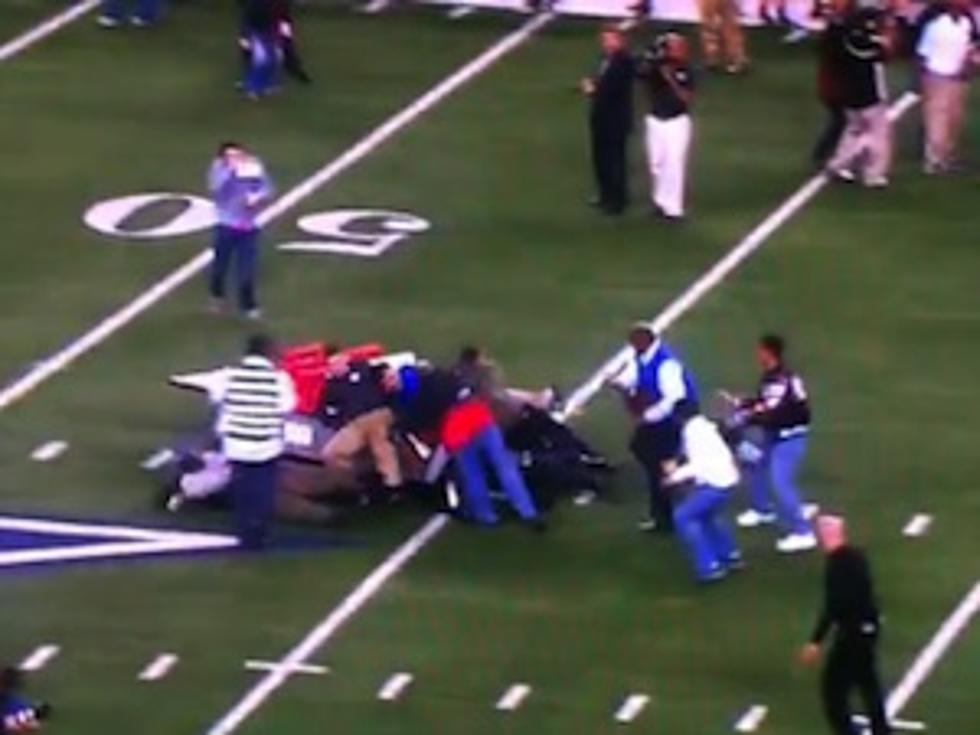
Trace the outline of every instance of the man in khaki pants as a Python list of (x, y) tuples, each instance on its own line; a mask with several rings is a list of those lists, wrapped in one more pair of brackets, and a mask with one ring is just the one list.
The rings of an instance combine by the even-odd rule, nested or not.
[(725, 71), (735, 74), (743, 72), (748, 63), (743, 32), (739, 24), (739, 8), (736, 0), (698, 0), (702, 49), (706, 67), (717, 68), (724, 66)]
[(885, 80), (885, 60), (892, 45), (890, 36), (886, 31), (884, 15), (878, 10), (866, 8), (856, 11), (846, 20), (841, 49), (841, 95), (846, 117), (846, 127), (839, 143), (827, 166), (828, 172), (842, 180), (854, 181), (861, 172), (864, 185), (873, 188), (887, 187), (892, 155), (892, 133), (888, 110), (888, 92)]
[(970, 0), (944, 0), (929, 7), (920, 21), (921, 30), (916, 50), (920, 65), (923, 117), (925, 136), (923, 170), (928, 174), (941, 174), (950, 171), (955, 165), (956, 152), (963, 125), (969, 81), (968, 76), (971, 66), (977, 59), (976, 43), (978, 28), (972, 14)]
[(382, 385), (383, 369), (364, 362), (354, 362), (337, 367), (327, 383), (325, 412), (327, 421), (341, 427), (323, 449), (323, 459), (331, 469), (354, 474), (356, 458), (366, 451), (370, 454), (384, 487), (391, 490), (399, 489), (403, 484), (403, 475), (391, 434), (395, 417), (387, 402), (387, 393)]

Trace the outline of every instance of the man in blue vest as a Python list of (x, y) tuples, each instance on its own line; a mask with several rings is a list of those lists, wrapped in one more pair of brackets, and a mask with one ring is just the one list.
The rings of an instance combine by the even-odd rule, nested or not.
[(623, 393), (630, 411), (636, 419), (636, 427), (630, 443), (630, 450), (646, 472), (650, 495), (649, 516), (638, 525), (641, 531), (672, 532), (674, 524), (672, 504), (669, 491), (664, 482), (664, 463), (676, 459), (680, 449), (680, 429), (674, 414), (679, 402), (690, 401), (696, 406), (698, 402), (698, 393), (693, 377), (677, 356), (648, 324), (638, 323), (630, 330), (628, 341), (634, 353), (629, 363), (610, 383)]

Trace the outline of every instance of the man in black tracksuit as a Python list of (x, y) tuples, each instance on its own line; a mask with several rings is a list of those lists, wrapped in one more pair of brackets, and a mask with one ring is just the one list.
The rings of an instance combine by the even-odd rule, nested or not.
[(590, 126), (592, 158), (598, 192), (597, 204), (602, 211), (611, 215), (622, 214), (628, 203), (627, 162), (627, 145), (633, 122), (633, 86), (635, 74), (635, 61), (628, 48), (624, 34), (619, 29), (607, 28), (601, 34), (602, 55), (599, 67), (595, 74), (582, 80), (582, 90), (590, 99)]
[(824, 604), (810, 640), (803, 648), (800, 656), (805, 664), (813, 663), (819, 658), (821, 646), (832, 630), (833, 637), (823, 674), (822, 695), (824, 712), (834, 735), (854, 735), (855, 731), (848, 698), (855, 689), (860, 693), (868, 713), (872, 735), (890, 735), (891, 731), (886, 716), (880, 679), (877, 666), (877, 647), (880, 629), (879, 611), (875, 595), (870, 566), (864, 552), (847, 543), (843, 518), (822, 515), (816, 525), (821, 544), (827, 554)]

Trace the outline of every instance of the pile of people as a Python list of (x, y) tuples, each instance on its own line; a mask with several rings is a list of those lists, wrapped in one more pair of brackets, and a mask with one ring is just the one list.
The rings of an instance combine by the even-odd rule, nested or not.
[(350, 508), (394, 503), (408, 498), (453, 512), (462, 519), (493, 526), (501, 520), (494, 499), (504, 497), (518, 517), (537, 530), (543, 527), (542, 513), (562, 494), (599, 493), (610, 467), (606, 459), (551, 415), (561, 401), (555, 388), (527, 391), (506, 387), (498, 367), (476, 347), (465, 347), (451, 368), (438, 368), (419, 361), (412, 354), (386, 355), (381, 345), (369, 344), (343, 350), (319, 343), (279, 351), (265, 337), (252, 337), (240, 364), (205, 374), (172, 377), (174, 385), (207, 391), (215, 411), (208, 429), (178, 445), (178, 460), (168, 469), (167, 506), (175, 512), (189, 503), (228, 501), (235, 507), (243, 545), (263, 547), (273, 514), (293, 521), (334, 522)]

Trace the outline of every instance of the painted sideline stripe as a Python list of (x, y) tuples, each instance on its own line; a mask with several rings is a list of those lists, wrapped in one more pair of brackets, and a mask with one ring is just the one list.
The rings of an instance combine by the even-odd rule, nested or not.
[(380, 700), (389, 702), (398, 700), (414, 679), (412, 674), (405, 672), (397, 672), (387, 679), (378, 691), (377, 698)]
[(915, 514), (903, 528), (903, 535), (909, 537), (918, 537), (923, 535), (927, 532), (933, 521), (933, 516), (926, 514)]
[(33, 450), (30, 456), (33, 461), (40, 462), (50, 462), (62, 455), (68, 448), (68, 443), (61, 440), (53, 440), (44, 443)]
[[(366, 578), (325, 618), (282, 658), (282, 666), (289, 667), (303, 664), (328, 641), (378, 593), (387, 582), (393, 577), (447, 525), (448, 516), (436, 515), (406, 541)], [(236, 730), (283, 685), (290, 675), (281, 668), (270, 672), (253, 687), (222, 717), (209, 728), (208, 735), (226, 735)]]
[(301, 663), (287, 665), (275, 662), (255, 660), (247, 660), (244, 665), (245, 670), (269, 672), (281, 672), (287, 675), (298, 674), (321, 675), (325, 675), (329, 673), (329, 668), (323, 666)]
[(170, 653), (164, 653), (159, 655), (144, 668), (138, 675), (138, 680), (148, 682), (161, 680), (172, 670), (179, 660), (177, 655)]
[[(257, 219), (259, 225), (264, 226), (290, 210), (328, 183), (360, 162), (403, 130), (518, 47), (555, 18), (553, 14), (545, 13), (534, 17), (463, 66), (369, 133), (351, 148), (295, 186), (261, 212)], [(0, 411), (5, 410), (113, 335), (205, 269), (213, 258), (212, 250), (208, 249), (196, 255), (79, 337), (47, 358), (39, 362), (23, 376), (9, 384), (0, 391)]]
[(520, 707), (530, 694), (532, 690), (531, 686), (525, 683), (516, 683), (507, 689), (497, 702), (495, 708), (499, 711), (515, 711)]
[[(650, 323), (656, 332), (664, 332), (712, 290), (729, 276), (779, 229), (807, 205), (826, 187), (831, 178), (822, 173), (812, 177), (774, 211), (766, 217), (731, 250), (693, 283)], [(631, 350), (626, 345), (609, 359), (569, 396), (562, 417), (566, 419), (580, 412), (602, 388), (605, 382), (622, 371), (630, 358)], [(899, 119), (919, 101), (919, 95), (907, 91), (889, 108), (889, 118), (894, 121)]]
[(937, 666), (944, 655), (970, 623), (980, 607), (980, 581), (979, 579), (968, 593), (941, 625), (933, 637), (920, 653), (897, 686), (891, 691), (886, 704), (886, 712), (889, 719), (897, 717)]
[(617, 722), (625, 724), (631, 722), (636, 719), (649, 703), (650, 697), (644, 694), (630, 694), (615, 713), (614, 718)]
[(54, 658), (59, 654), (60, 650), (59, 646), (51, 644), (47, 644), (38, 647), (26, 658), (20, 663), (19, 668), (29, 672), (41, 670)]
[(768, 714), (768, 707), (764, 705), (753, 705), (744, 712), (737, 721), (734, 726), (734, 730), (739, 733), (750, 733), (754, 732), (759, 728), (766, 718)]
[(101, 4), (101, 0), (82, 0), (56, 14), (17, 37), (0, 46), (0, 63), (8, 61), (42, 40), (53, 34), (97, 8)]

